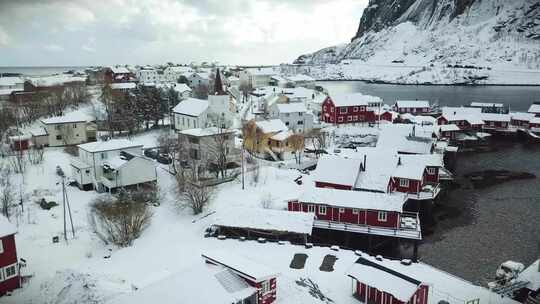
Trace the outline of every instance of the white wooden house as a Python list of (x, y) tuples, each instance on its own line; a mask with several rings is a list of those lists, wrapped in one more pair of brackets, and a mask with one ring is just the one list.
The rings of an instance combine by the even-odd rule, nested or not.
[(173, 108), (174, 122), (174, 127), (176, 131), (197, 128), (204, 128), (207, 126), (208, 116), (209, 104), (208, 100), (205, 100), (193, 98), (187, 98), (181, 102)]
[(313, 127), (313, 114), (308, 113), (304, 103), (274, 103), (270, 109), (270, 117), (273, 118), (279, 119), (291, 130), (296, 133), (302, 133), (310, 131)]
[(108, 141), (95, 142), (78, 145), (79, 156), (71, 161), (72, 173), (72, 177), (80, 188), (84, 190), (96, 189), (99, 191), (112, 191), (116, 189), (151, 183), (155, 183), (157, 179), (157, 175), (153, 161), (142, 156), (142, 151), (143, 145), (124, 139), (116, 139)]

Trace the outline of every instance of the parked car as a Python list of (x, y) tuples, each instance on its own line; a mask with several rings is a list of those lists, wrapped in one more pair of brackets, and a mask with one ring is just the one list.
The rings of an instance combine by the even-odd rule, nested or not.
[(144, 151), (144, 155), (152, 159), (157, 159), (159, 155), (157, 149), (147, 149), (145, 150)]
[(162, 164), (166, 164), (167, 165), (172, 163), (172, 159), (168, 154), (160, 153), (156, 158), (158, 162)]

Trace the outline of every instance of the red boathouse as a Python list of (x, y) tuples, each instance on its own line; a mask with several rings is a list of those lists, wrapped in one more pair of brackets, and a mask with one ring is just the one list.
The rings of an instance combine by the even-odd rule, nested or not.
[(369, 260), (366, 258), (360, 257), (348, 272), (348, 276), (352, 278), (353, 282), (353, 296), (359, 301), (363, 303), (378, 304), (428, 304), (429, 286), (407, 275), (386, 267), (375, 260)]
[(16, 227), (10, 223), (6, 217), (0, 215), (0, 296), (20, 287), (20, 277), (17, 254), (15, 241)]
[(277, 277), (279, 274), (271, 269), (252, 260), (245, 257), (238, 256), (224, 251), (217, 251), (215, 252), (203, 253), (202, 256), (207, 263), (223, 266), (224, 267), (240, 277), (251, 286), (257, 289), (256, 297), (259, 304), (269, 304), (275, 302), (277, 295)]

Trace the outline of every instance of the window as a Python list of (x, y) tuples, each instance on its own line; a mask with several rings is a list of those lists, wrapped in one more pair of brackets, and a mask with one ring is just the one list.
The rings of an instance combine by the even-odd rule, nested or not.
[(77, 128), (77, 124), (72, 124), (72, 128)]
[(348, 116), (347, 119), (347, 121), (350, 121), (348, 122), (352, 121), (353, 117), (352, 116)]
[(353, 110), (353, 112), (358, 112), (359, 108), (358, 107), (354, 107)]
[(343, 114), (347, 113), (347, 107), (341, 107), (340, 109), (340, 113)]
[(344, 213), (345, 211), (345, 209), (343, 208), (339, 208), (339, 213)]
[(56, 140), (62, 140), (62, 135), (57, 135), (56, 138)]
[(356, 215), (357, 214), (359, 214), (359, 210), (355, 208), (356, 209), (353, 209), (352, 213)]
[(303, 116), (303, 113), (301, 112), (297, 113), (300, 115), (298, 116)]
[(3, 246), (3, 242), (0, 238), (0, 254), (4, 252)]
[(323, 111), (326, 111), (327, 110), (327, 106), (325, 104), (323, 107)]
[(61, 126), (59, 125), (55, 125), (55, 129), (58, 130), (62, 129), (61, 128)]
[(270, 292), (270, 283), (269, 281), (265, 281), (261, 283), (261, 292), (263, 295), (269, 292)]
[(343, 117), (339, 117), (338, 120), (338, 122), (343, 122), (344, 118)]
[(383, 211), (379, 211), (378, 214), (378, 221), (381, 222), (386, 222), (387, 220), (387, 213)]
[(333, 113), (334, 112), (334, 108), (331, 108), (331, 112)]
[(319, 206), (319, 214), (324, 215), (326, 215), (326, 206)]
[(105, 152), (101, 153), (101, 159), (107, 159), (107, 154), (108, 153)]
[(409, 180), (407, 179), (400, 179), (399, 182), (400, 187), (409, 187)]
[(427, 168), (427, 173), (430, 175), (435, 175), (436, 168)]
[(16, 269), (17, 264), (13, 264), (4, 268), (5, 278), (5, 280), (9, 279), (16, 276), (17, 274), (17, 267)]
[(285, 125), (288, 126), (289, 126), (289, 122), (285, 122)]
[(315, 206), (313, 205), (308, 205), (308, 212), (315, 213)]
[(198, 160), (199, 158), (199, 151), (196, 149), (191, 148), (189, 151), (190, 158), (193, 159)]
[(199, 139), (195, 137), (190, 137), (189, 140), (189, 142), (193, 144), (197, 144), (199, 143)]
[(298, 121), (297, 124), (299, 125), (303, 125), (303, 121)]

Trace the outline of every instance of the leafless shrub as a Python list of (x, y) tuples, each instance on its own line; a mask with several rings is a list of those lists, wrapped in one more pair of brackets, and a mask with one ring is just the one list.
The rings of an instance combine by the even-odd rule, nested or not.
[(78, 150), (77, 146), (73, 146), (72, 145), (68, 146), (65, 146), (63, 151), (70, 155), (75, 157), (78, 156)]
[(214, 189), (210, 186), (205, 185), (202, 183), (196, 183), (189, 179), (189, 177), (178, 175), (176, 176), (177, 184), (177, 190), (180, 198), (179, 203), (181, 207), (187, 207), (191, 208), (194, 215), (199, 214), (203, 212), (205, 207), (210, 203), (214, 193)]
[(29, 149), (26, 154), (28, 161), (31, 165), (35, 165), (40, 164), (42, 163), (44, 158), (43, 159), (44, 149), (41, 147), (34, 147), (30, 149)]
[(92, 202), (89, 217), (89, 221), (91, 226), (99, 237), (105, 242), (114, 244), (123, 247), (131, 246), (134, 240), (138, 238), (149, 225), (153, 214), (149, 206), (146, 202), (133, 199), (133, 196), (125, 194), (118, 197), (108, 196), (101, 197), (96, 199)]
[(0, 205), (2, 214), (8, 218), (10, 217), (11, 213), (10, 211), (12, 207), (16, 205), (16, 194), (14, 189), (14, 185), (12, 183), (11, 177), (13, 173), (11, 168), (8, 166), (0, 166)]

